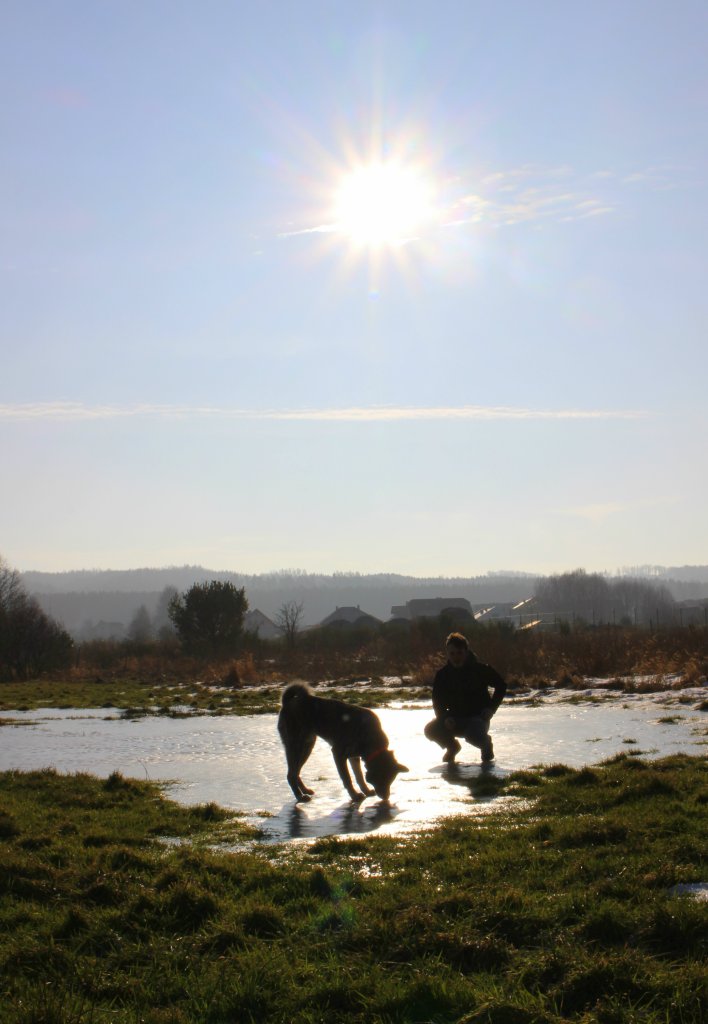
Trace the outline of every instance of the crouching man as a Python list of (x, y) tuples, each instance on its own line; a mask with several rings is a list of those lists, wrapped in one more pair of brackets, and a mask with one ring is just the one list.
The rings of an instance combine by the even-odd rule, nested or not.
[(461, 737), (480, 750), (483, 764), (494, 759), (492, 739), (489, 735), (490, 721), (502, 701), (506, 691), (506, 683), (492, 667), (479, 661), (469, 647), (466, 637), (460, 633), (452, 633), (446, 639), (447, 664), (437, 672), (433, 684), (432, 699), (435, 718), (425, 726), (425, 736), (445, 749), (442, 761), (452, 763), (461, 747), (457, 737)]

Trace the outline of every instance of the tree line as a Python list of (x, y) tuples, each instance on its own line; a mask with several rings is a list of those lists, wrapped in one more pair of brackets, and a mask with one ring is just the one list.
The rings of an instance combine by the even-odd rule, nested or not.
[[(291, 652), (351, 651), (359, 645), (375, 643), (407, 657), (413, 647), (430, 648), (432, 640), (447, 629), (460, 628), (469, 632), (481, 629), (470, 614), (452, 608), (433, 623), (422, 620), (408, 624), (392, 622), (366, 626), (302, 628), (304, 605), (302, 601), (284, 601), (274, 618), (281, 637), (268, 643), (244, 630), (244, 619), (249, 607), (245, 587), (217, 579), (196, 583), (180, 594), (173, 586), (164, 588), (152, 617), (143, 604), (134, 614), (124, 646), (142, 649), (158, 647), (198, 659), (227, 659), (237, 657), (243, 650)], [(675, 619), (673, 598), (665, 586), (647, 580), (611, 579), (579, 569), (569, 573), (543, 578), (536, 583), (537, 607), (553, 611), (561, 626), (578, 629), (604, 624), (621, 626), (668, 625)], [(68, 633), (42, 610), (37, 601), (25, 592), (20, 575), (0, 559), (0, 678), (27, 678), (69, 667), (79, 652)]]
[(0, 557), (0, 678), (13, 678), (26, 679), (44, 672), (66, 668), (71, 664), (73, 652), (73, 641), (67, 632), (43, 611), (36, 600), (27, 594), (21, 582), (20, 574), (11, 568)]
[(542, 578), (536, 583), (535, 594), (537, 605), (541, 610), (551, 612), (559, 618), (571, 622), (581, 621), (593, 625), (608, 623), (620, 625), (657, 625), (671, 622), (674, 617), (675, 601), (668, 587), (664, 584), (645, 579), (623, 577), (611, 579), (596, 573), (588, 573), (581, 568), (571, 572)]

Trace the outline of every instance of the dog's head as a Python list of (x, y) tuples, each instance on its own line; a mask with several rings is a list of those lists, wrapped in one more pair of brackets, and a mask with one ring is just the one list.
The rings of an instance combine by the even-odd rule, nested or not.
[(385, 800), (389, 799), (391, 785), (397, 774), (410, 771), (407, 767), (398, 763), (393, 752), (386, 749), (377, 752), (365, 761), (365, 774), (366, 780), (374, 789), (378, 797)]

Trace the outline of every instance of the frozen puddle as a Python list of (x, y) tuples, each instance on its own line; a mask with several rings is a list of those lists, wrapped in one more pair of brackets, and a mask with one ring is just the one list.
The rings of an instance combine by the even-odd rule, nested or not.
[(457, 765), (450, 769), (440, 762), (440, 749), (423, 738), (423, 727), (431, 717), (430, 706), (379, 709), (378, 713), (398, 759), (411, 770), (395, 779), (389, 806), (371, 798), (358, 807), (350, 803), (342, 787), (327, 744), (319, 740), (301, 775), (317, 792), (310, 803), (296, 805), (285, 779), (285, 762), (274, 715), (121, 719), (106, 710), (10, 712), (0, 716), (22, 724), (0, 727), (0, 770), (54, 768), (61, 772), (85, 772), (104, 777), (117, 770), (126, 776), (172, 782), (167, 791), (172, 798), (187, 804), (213, 802), (244, 813), (248, 821), (259, 826), (270, 841), (372, 832), (400, 834), (425, 828), (441, 817), (470, 810), (481, 812), (495, 804), (473, 797), (470, 787), (481, 772), (502, 775), (537, 764), (564, 763), (574, 767), (596, 763), (619, 752), (639, 752), (652, 758), (680, 752), (704, 756), (708, 739), (708, 715), (657, 694), (652, 697), (606, 697), (597, 703), (568, 704), (551, 700), (529, 705), (519, 700), (506, 700), (492, 722), (496, 761), (482, 770), (476, 750), (464, 744)]

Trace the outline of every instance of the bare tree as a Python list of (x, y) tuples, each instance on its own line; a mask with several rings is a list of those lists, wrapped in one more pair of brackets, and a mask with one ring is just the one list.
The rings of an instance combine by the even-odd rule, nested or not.
[(294, 648), (296, 645), (302, 619), (304, 608), (303, 602), (298, 602), (291, 600), (284, 603), (275, 615), (275, 623), (282, 634), (287, 644), (290, 648)]
[(652, 618), (656, 621), (671, 622), (674, 610), (674, 599), (666, 586), (649, 579), (624, 578), (612, 581), (596, 573), (586, 573), (582, 568), (572, 572), (543, 578), (537, 582), (536, 593), (540, 608), (568, 618), (577, 616), (588, 623), (607, 622), (624, 622), (628, 624), (649, 624)]
[(10, 568), (10, 567), (0, 555), (0, 609), (4, 610), (8, 610), (20, 602), (23, 598), (24, 592), (19, 572)]

